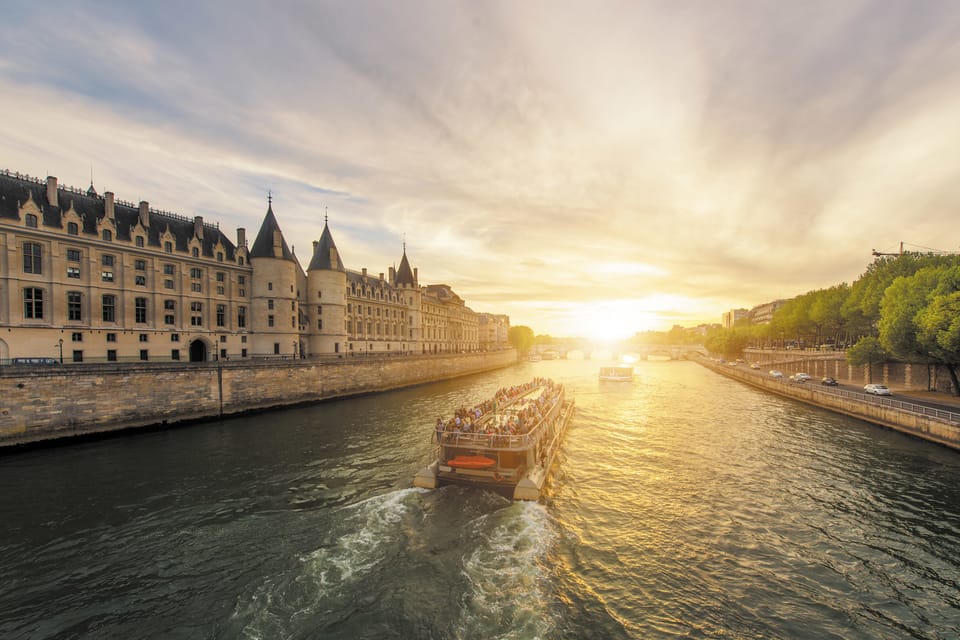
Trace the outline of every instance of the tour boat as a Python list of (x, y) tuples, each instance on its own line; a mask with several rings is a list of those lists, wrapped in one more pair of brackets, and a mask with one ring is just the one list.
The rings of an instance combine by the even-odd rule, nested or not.
[(514, 388), (517, 392), (506, 396), (499, 392), (495, 400), (483, 404), (489, 409), (474, 421), (468, 433), (456, 428), (451, 430), (448, 423), (441, 421), (434, 435), (437, 442), (434, 461), (417, 473), (414, 479), (415, 487), (432, 489), (451, 484), (472, 486), (489, 489), (511, 496), (516, 500), (536, 500), (540, 497), (561, 441), (574, 409), (574, 400), (566, 398), (564, 386), (547, 379), (538, 378), (530, 383)]
[(629, 366), (607, 366), (601, 368), (599, 372), (599, 380), (604, 381), (621, 381), (625, 382), (632, 381), (634, 377), (633, 367)]

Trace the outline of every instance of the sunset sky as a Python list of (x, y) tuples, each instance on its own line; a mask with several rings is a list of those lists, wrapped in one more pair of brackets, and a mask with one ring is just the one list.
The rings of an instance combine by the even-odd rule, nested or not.
[(449, 283), (474, 311), (504, 313), (538, 333), (619, 337), (642, 330), (719, 321), (723, 312), (854, 280), (872, 259), (870, 250), (895, 251), (898, 245), (953, 251), (960, 249), (960, 2), (734, 2), (399, 1), (369, 2), (44, 2), (7, 0), (0, 48), (0, 167), (37, 176), (56, 175), (62, 184), (85, 188), (90, 182), (120, 198), (219, 223), (232, 239), (238, 226), (254, 236), (266, 211), (268, 190), (283, 232), (305, 266), (326, 213), (346, 267), (380, 273), (399, 262), (404, 242), (422, 283)]

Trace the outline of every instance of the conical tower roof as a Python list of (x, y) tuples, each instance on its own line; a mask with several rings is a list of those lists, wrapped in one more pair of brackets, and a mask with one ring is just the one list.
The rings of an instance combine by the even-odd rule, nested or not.
[(315, 244), (312, 258), (307, 271), (318, 270), (327, 270), (346, 271), (326, 221), (320, 240)]
[(396, 274), (396, 283), (398, 286), (402, 285), (417, 286), (404, 248), (403, 255)]
[[(272, 209), (272, 203), (270, 203), (265, 217), (249, 255), (250, 258), (279, 258), (287, 260), (293, 260), (293, 255), (284, 239)], [(281, 255), (277, 255), (274, 246), (274, 236), (275, 232), (280, 232)]]

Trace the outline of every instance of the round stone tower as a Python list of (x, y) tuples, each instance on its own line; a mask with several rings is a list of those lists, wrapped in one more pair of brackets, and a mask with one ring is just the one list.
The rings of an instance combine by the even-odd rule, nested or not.
[(310, 319), (309, 338), (309, 350), (311, 354), (345, 354), (347, 349), (346, 315), (345, 311), (347, 279), (346, 272), (326, 220), (320, 240), (314, 242), (312, 259), (307, 270), (307, 315)]

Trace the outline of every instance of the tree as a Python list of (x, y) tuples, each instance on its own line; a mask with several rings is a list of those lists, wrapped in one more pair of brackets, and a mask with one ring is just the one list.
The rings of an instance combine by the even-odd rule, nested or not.
[(534, 333), (531, 328), (523, 325), (511, 326), (508, 332), (508, 342), (521, 354), (525, 354), (534, 343)]
[(933, 362), (944, 365), (952, 380), (955, 393), (960, 396), (960, 376), (957, 371), (960, 366), (960, 265), (939, 270), (939, 276), (936, 288), (930, 293), (928, 305), (917, 313), (915, 321), (917, 329), (916, 342), (926, 353)]
[(886, 362), (889, 358), (888, 354), (884, 351), (878, 339), (872, 336), (865, 336), (859, 340), (856, 344), (847, 351), (847, 359), (850, 364), (854, 366), (872, 365)]

